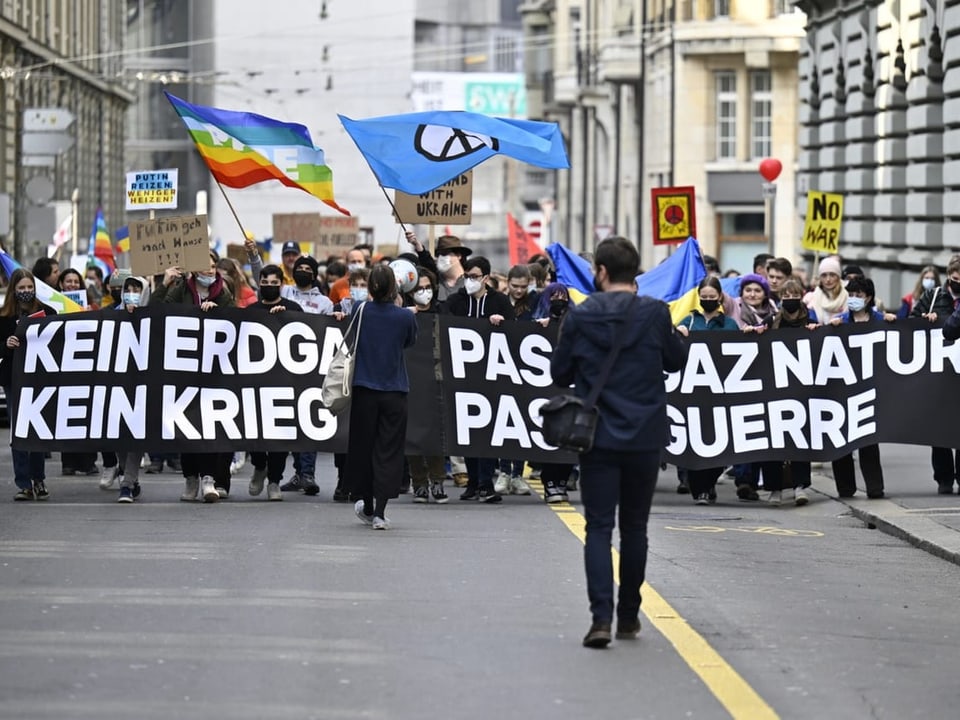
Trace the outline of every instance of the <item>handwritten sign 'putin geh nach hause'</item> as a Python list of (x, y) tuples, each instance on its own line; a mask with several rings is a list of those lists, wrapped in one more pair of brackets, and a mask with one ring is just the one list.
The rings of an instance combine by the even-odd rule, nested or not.
[(167, 268), (176, 266), (186, 272), (208, 270), (210, 265), (208, 230), (206, 216), (177, 216), (130, 223), (130, 260), (133, 273), (142, 276), (150, 276), (164, 272)]

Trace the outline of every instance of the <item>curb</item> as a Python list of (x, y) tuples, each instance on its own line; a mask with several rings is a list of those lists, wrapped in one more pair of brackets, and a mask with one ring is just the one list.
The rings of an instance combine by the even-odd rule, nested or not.
[(812, 477), (814, 489), (821, 494), (846, 506), (854, 517), (861, 521), (870, 529), (877, 529), (889, 535), (905, 541), (923, 551), (956, 565), (960, 565), (960, 533), (943, 525), (928, 517), (910, 512), (894, 502), (886, 499), (870, 500), (858, 498), (836, 498), (835, 488), (831, 477), (816, 473)]

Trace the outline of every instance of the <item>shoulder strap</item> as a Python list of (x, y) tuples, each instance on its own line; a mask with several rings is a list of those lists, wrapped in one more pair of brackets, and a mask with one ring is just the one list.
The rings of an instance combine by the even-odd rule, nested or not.
[[(357, 347), (362, 319), (363, 308), (366, 303), (361, 303), (355, 314), (352, 316), (341, 342), (341, 347), (347, 347), (352, 354)], [(347, 342), (353, 329), (356, 322), (356, 328), (353, 337), (352, 342)]]
[(631, 322), (635, 314), (636, 308), (640, 300), (635, 296), (631, 300), (630, 307), (620, 323), (616, 327), (614, 341), (597, 378), (584, 402), (584, 410), (591, 411), (595, 406), (603, 387), (607, 381), (621, 350), (626, 333), (621, 329)]

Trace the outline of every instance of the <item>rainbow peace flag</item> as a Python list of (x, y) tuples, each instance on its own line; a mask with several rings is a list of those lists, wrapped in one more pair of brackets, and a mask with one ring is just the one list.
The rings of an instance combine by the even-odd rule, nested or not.
[[(51, 307), (59, 313), (81, 312), (85, 309), (49, 285), (35, 278), (36, 297), (39, 301)], [(8, 280), (14, 271), (22, 267), (20, 263), (4, 251), (0, 250), (0, 266)]]
[(112, 273), (116, 266), (111, 237), (107, 227), (102, 208), (97, 208), (89, 240), (89, 248), (93, 249), (92, 255), (100, 260), (109, 268), (109, 272)]
[(217, 182), (232, 188), (244, 188), (264, 181), (275, 180), (289, 187), (298, 188), (316, 197), (329, 206), (346, 215), (351, 214), (334, 201), (332, 170), (325, 164), (323, 151), (314, 145), (307, 128), (301, 124), (283, 122), (253, 113), (232, 111), (192, 104), (165, 92), (166, 96), (180, 117)]

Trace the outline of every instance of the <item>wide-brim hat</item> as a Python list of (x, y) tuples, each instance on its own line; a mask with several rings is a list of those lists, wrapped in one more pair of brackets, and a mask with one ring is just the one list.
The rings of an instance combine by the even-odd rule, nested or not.
[(444, 235), (439, 238), (436, 247), (436, 254), (438, 255), (455, 252), (466, 258), (472, 253), (472, 249), (464, 246), (458, 237), (450, 235)]

